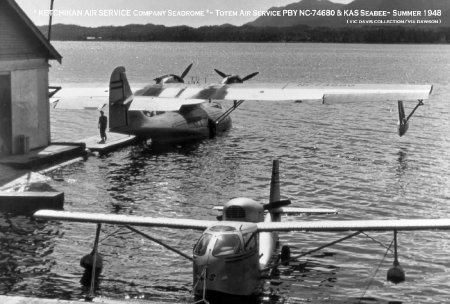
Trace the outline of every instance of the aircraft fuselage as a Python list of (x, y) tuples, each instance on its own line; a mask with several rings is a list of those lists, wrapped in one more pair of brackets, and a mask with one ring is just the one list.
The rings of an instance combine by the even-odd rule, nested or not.
[(224, 220), (208, 228), (202, 235), (194, 248), (193, 255), (194, 259), (193, 268), (194, 292), (197, 297), (201, 297), (205, 289), (207, 295), (216, 294), (240, 296), (250, 296), (259, 294), (261, 290), (261, 272), (272, 260), (277, 248), (278, 234), (271, 232), (257, 232), (256, 222), (263, 221), (273, 221), (270, 213), (264, 214), (262, 205), (250, 199), (244, 198), (237, 198), (228, 202), (223, 211)]
[(227, 117), (216, 124), (216, 121), (224, 112), (220, 104), (215, 102), (207, 102), (197, 105), (184, 106), (178, 111), (159, 112), (139, 111), (127, 111), (127, 124), (110, 130), (118, 133), (131, 134), (143, 139), (150, 139), (154, 142), (163, 143), (171, 143), (195, 140), (207, 138), (211, 138), (230, 129), (232, 125), (231, 118)]

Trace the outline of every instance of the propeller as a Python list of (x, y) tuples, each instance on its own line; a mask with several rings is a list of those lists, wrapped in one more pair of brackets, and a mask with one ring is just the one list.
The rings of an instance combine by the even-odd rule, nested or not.
[(226, 74), (223, 72), (217, 69), (214, 69), (214, 71), (224, 79), (222, 82), (223, 83), (229, 84), (232, 83), (242, 83), (245, 81), (250, 79), (259, 74), (259, 72), (255, 72), (248, 75), (242, 78), (241, 78), (237, 75), (232, 75)]
[(280, 201), (276, 201), (263, 205), (264, 210), (270, 210), (279, 208), (287, 206), (291, 204), (291, 201), (289, 200), (278, 200)]
[(167, 81), (167, 82), (172, 83), (184, 83), (184, 79), (189, 72), (193, 64), (192, 62), (190, 65), (188, 65), (186, 69), (182, 72), (181, 76), (180, 76), (173, 74), (169, 74), (161, 76), (154, 78), (154, 80), (156, 83), (157, 84), (161, 83), (164, 79), (169, 78)]
[(186, 78), (185, 77), (189, 72), (193, 64), (192, 62), (191, 64), (187, 66), (187, 67), (183, 72), (180, 77), (182, 79)]
[(217, 69), (215, 69), (213, 70), (223, 78), (226, 78), (227, 77), (232, 75), (228, 75), (224, 73)]
[(245, 81), (250, 79), (259, 74), (259, 72), (256, 72), (252, 73), (248, 75), (243, 78), (242, 77), (242, 81)]

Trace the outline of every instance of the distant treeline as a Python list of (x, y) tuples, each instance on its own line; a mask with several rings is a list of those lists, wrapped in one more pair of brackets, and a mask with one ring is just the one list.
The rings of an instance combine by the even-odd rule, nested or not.
[[(302, 25), (290, 27), (254, 27), (245, 25), (238, 27), (230, 25), (214, 26), (207, 26), (196, 28), (181, 26), (168, 27), (153, 24), (141, 25), (134, 24), (123, 26), (107, 26), (94, 28), (71, 25), (56, 24), (52, 28), (52, 40), (88, 40), (93, 39), (109, 41), (150, 41), (183, 42), (333, 42), (356, 43), (450, 43), (450, 27), (398, 27), (394, 26), (378, 27), (371, 26), (346, 28), (311, 27)], [(39, 28), (46, 34), (48, 26), (43, 26)]]

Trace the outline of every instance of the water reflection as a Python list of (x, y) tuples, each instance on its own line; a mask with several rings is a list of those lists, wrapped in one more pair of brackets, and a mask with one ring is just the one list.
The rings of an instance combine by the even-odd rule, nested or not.
[(400, 149), (398, 153), (397, 152), (398, 157), (397, 162), (398, 160), (398, 165), (396, 171), (397, 172), (396, 176), (401, 180), (401, 179), (405, 174), (408, 168), (408, 164), (407, 153), (406, 149)]
[[(50, 257), (54, 250), (56, 240), (61, 234), (58, 225), (50, 226), (43, 224), (24, 216), (17, 216), (6, 214), (0, 214), (0, 293), (4, 294), (11, 293), (31, 294), (35, 292), (42, 294), (54, 294), (54, 289), (51, 282), (59, 279), (55, 276), (54, 269), (56, 262)], [(58, 291), (64, 298), (66, 295), (63, 288)]]

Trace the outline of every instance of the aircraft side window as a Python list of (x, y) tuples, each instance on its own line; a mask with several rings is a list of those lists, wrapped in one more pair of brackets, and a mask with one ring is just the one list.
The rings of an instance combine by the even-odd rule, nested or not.
[(257, 242), (256, 233), (248, 233), (244, 235), (243, 234), (244, 245), (244, 249), (247, 251), (255, 249), (257, 246)]
[(238, 253), (242, 251), (241, 242), (238, 236), (234, 234), (225, 234), (218, 236), (218, 237), (214, 247), (212, 254), (215, 256), (221, 256), (234, 254)]
[(208, 245), (213, 235), (206, 233), (204, 234), (203, 234), (197, 243), (194, 248), (194, 254), (196, 255), (203, 256), (206, 252)]

